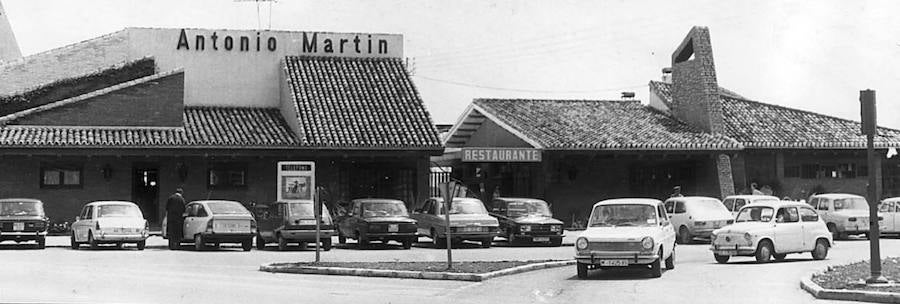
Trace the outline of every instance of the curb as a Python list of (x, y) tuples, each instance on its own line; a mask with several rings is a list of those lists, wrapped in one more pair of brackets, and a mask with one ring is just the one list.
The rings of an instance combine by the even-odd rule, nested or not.
[(576, 260), (568, 260), (564, 261), (558, 261), (537, 263), (524, 265), (481, 274), (419, 271), (391, 270), (332, 267), (298, 266), (273, 266), (273, 264), (265, 264), (260, 266), (259, 271), (278, 273), (313, 274), (333, 275), (356, 276), (418, 279), (441, 280), (447, 280), (470, 281), (478, 282), (492, 278), (536, 270), (566, 266), (575, 264)]
[(896, 293), (872, 291), (850, 290), (824, 289), (811, 279), (813, 275), (822, 273), (826, 270), (811, 272), (810, 274), (801, 278), (800, 282), (801, 288), (809, 293), (816, 298), (821, 299), (852, 301), (883, 303), (900, 303), (900, 293)]

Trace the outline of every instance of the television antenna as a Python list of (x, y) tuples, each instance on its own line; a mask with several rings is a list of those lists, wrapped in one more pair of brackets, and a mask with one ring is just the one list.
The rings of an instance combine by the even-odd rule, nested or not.
[(268, 24), (267, 29), (270, 30), (271, 28), (272, 5), (273, 2), (277, 2), (277, 0), (232, 0), (235, 2), (256, 2), (257, 20), (257, 29), (261, 29), (261, 21), (260, 6), (261, 2), (268, 2)]

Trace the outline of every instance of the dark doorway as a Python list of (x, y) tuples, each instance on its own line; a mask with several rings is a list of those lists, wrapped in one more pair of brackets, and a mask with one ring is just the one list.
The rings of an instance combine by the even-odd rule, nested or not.
[(152, 225), (157, 226), (161, 220), (159, 217), (159, 182), (158, 165), (154, 164), (140, 163), (135, 163), (133, 167), (132, 197), (132, 201), (139, 206), (144, 216)]

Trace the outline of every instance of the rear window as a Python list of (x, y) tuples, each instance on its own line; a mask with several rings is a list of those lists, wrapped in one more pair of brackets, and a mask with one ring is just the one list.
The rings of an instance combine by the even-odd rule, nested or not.
[(232, 214), (250, 214), (240, 203), (234, 202), (209, 202), (207, 204), (212, 214), (219, 214), (223, 215)]
[(0, 203), (0, 216), (40, 216), (44, 214), (42, 204), (37, 202), (23, 202), (4, 202)]
[[(304, 217), (314, 217), (314, 205), (311, 203), (299, 203), (289, 203), (289, 211), (291, 216)], [(323, 218), (330, 218), (330, 216), (327, 207), (324, 205), (322, 205)]]
[(143, 217), (138, 207), (134, 205), (116, 204), (118, 205), (102, 205), (98, 206), (98, 211), (99, 217)]

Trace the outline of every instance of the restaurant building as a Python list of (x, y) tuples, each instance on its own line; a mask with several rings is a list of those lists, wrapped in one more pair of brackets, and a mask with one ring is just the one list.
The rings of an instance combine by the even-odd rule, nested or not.
[[(900, 195), (900, 158), (880, 158), (878, 167), (871, 169), (866, 166), (865, 139), (857, 122), (751, 100), (718, 86), (708, 29), (694, 26), (672, 55), (671, 74), (664, 75), (664, 81), (651, 81), (649, 105), (636, 100), (569, 100), (475, 99), (443, 138), (446, 149), (444, 155), (432, 159), (439, 164), (452, 168), (452, 176), (465, 182), (474, 195), (486, 199), (496, 196), (522, 196), (546, 199), (556, 216), (570, 224), (583, 224), (592, 204), (603, 199), (622, 197), (646, 197), (666, 199), (677, 185), (683, 194), (717, 197), (750, 192), (753, 183), (762, 191), (781, 197), (804, 199), (813, 193), (838, 192), (865, 194), (868, 174), (881, 170), (883, 194)], [(876, 145), (878, 155), (884, 157), (889, 148), (900, 147), (900, 131), (880, 127)]]
[(428, 193), (429, 156), (440, 155), (442, 148), (434, 125), (403, 63), (403, 36), (394, 34), (194, 29), (129, 28), (121, 31), (0, 64), (0, 197), (29, 197), (43, 200), (48, 214), (54, 221), (73, 220), (82, 205), (93, 200), (127, 200), (136, 202), (150, 221), (157, 226), (162, 219), (166, 197), (182, 186), (186, 200), (227, 199), (246, 203), (275, 201), (278, 193), (277, 168), (278, 161), (315, 161), (316, 184), (325, 203), (331, 205), (362, 197), (398, 198), (408, 203), (424, 200)]

